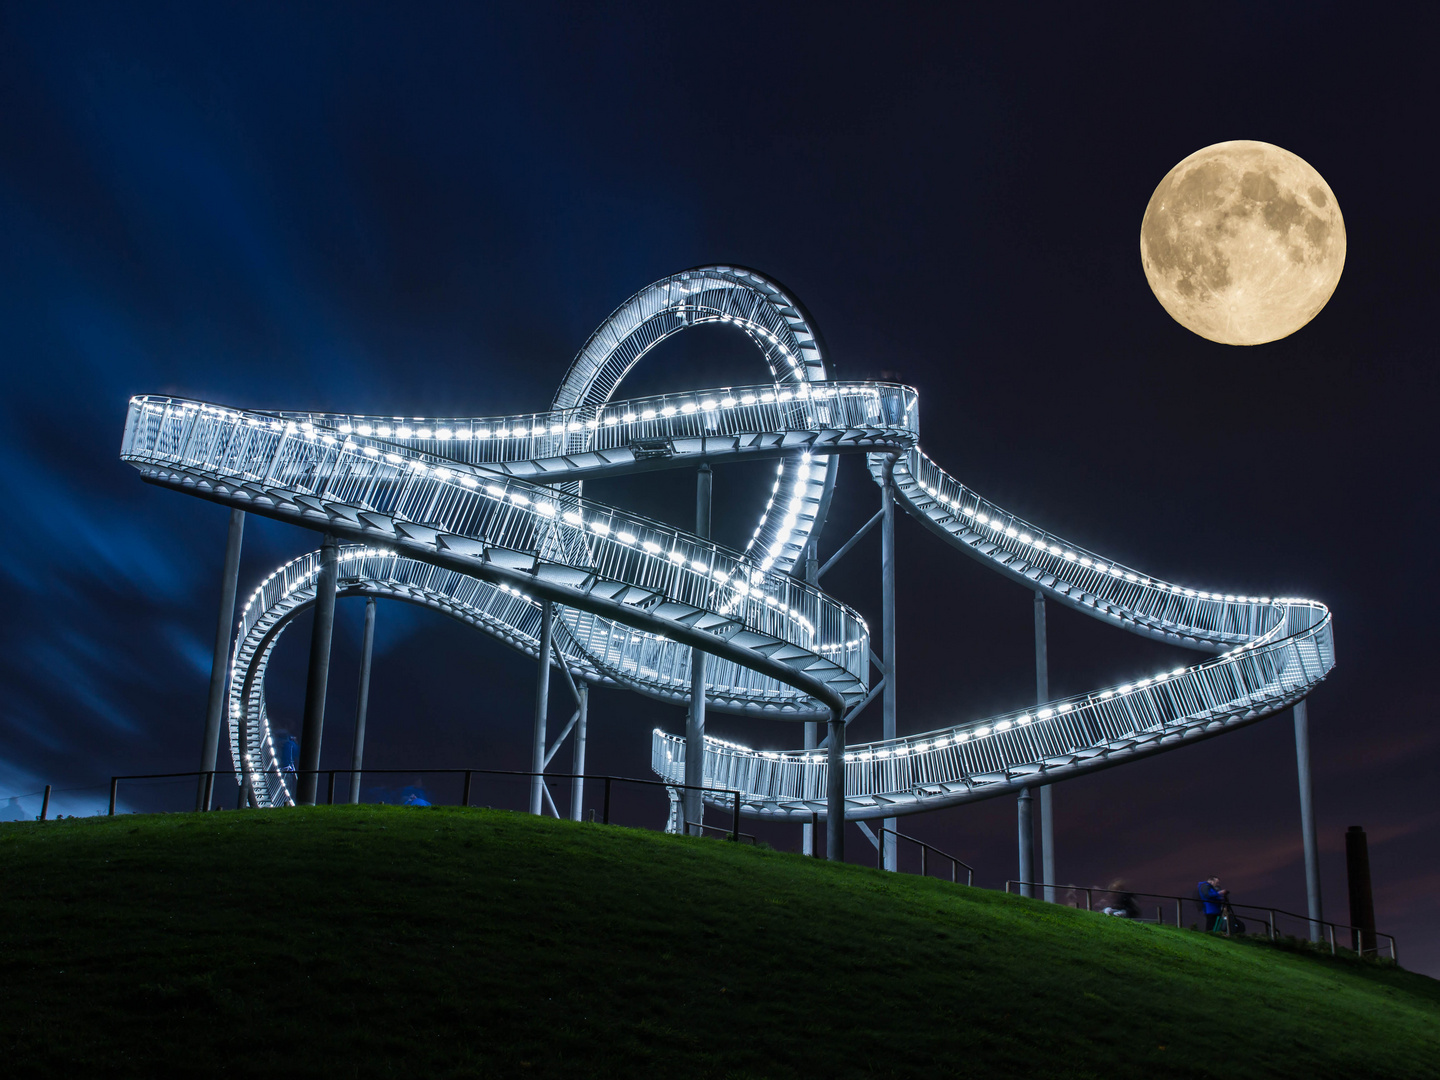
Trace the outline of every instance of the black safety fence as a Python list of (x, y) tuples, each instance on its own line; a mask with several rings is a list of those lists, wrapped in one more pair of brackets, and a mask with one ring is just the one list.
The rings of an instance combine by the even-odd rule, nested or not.
[(101, 784), (56, 789), (48, 784), (34, 792), (0, 795), (0, 823), (13, 822), (45, 821), (61, 817), (90, 816), (90, 814), (78, 815), (75, 811), (79, 809), (89, 810), (104, 798), (105, 785)]
[[(558, 818), (661, 830), (680, 819), (674, 815), (675, 797), (692, 786), (666, 781), (599, 774), (543, 773), (515, 770), (446, 768), (433, 769), (363, 769), (354, 783), (351, 769), (288, 771), (284, 774), (285, 805), (292, 805), (304, 792), (304, 780), (313, 776), (315, 805), (358, 803), (422, 807), (444, 805), (530, 812), (538, 800), (540, 814)], [(255, 795), (266, 788), (256, 777), (248, 793), (229, 769), (158, 774), (116, 775), (110, 781), (109, 814), (115, 815), (122, 798), (133, 813), (211, 809), (219, 795), (221, 802), (240, 809), (260, 805)], [(687, 821), (685, 831), (693, 835), (721, 835), (731, 840), (756, 840), (740, 829), (741, 792), (705, 786), (710, 801), (721, 800), (724, 805), (710, 808), (720, 813), (724, 826)]]
[[(1182, 896), (1136, 892), (1120, 889), (1008, 880), (1004, 891), (1045, 898), (1047, 888), (1057, 903), (1158, 925), (1186, 926), (1228, 937), (1261, 936), (1273, 941), (1306, 942), (1336, 955), (1344, 951), (1367, 957), (1385, 957), (1398, 963), (1398, 948), (1394, 936), (1373, 929), (1349, 926), (1275, 908), (1224, 901), (1219, 912), (1206, 913), (1205, 902), (1196, 895)], [(1344, 947), (1348, 936), (1350, 948)]]

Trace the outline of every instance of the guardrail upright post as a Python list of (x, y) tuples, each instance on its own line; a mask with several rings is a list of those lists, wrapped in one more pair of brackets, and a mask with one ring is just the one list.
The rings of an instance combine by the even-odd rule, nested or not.
[(611, 777), (607, 775), (604, 779), (604, 791), (602, 823), (608, 825), (610, 821), (611, 795)]
[(328, 774), (327, 797), (327, 805), (334, 805), (335, 780), (336, 774), (334, 770), (330, 770)]
[(38, 820), (43, 821), (47, 820), (48, 814), (48, 809), (51, 795), (52, 785), (46, 784), (44, 787), (41, 812)]
[(243, 536), (245, 513), (237, 508), (230, 511), (226, 550), (222, 572), (221, 597), (217, 619), (205, 725), (202, 740), (201, 774), (197, 788), (195, 810), (208, 810), (212, 791), (207, 786), (206, 772), (213, 773), (217, 762), (220, 726), (226, 702), (230, 651), (234, 621), (234, 609)]
[(920, 876), (927, 877), (928, 873), (927, 846), (922, 844), (920, 850)]
[(1319, 943), (1320, 927), (1323, 917), (1315, 821), (1312, 795), (1307, 702), (1303, 699), (1292, 706), (1295, 734), (1307, 895), (1307, 911), (1310, 922), (1310, 941)]
[(1275, 913), (1272, 909), (1269, 913), (1269, 937), (1272, 944), (1276, 939), (1276, 922)]
[(333, 630), (338, 570), (338, 540), (327, 532), (322, 545), (320, 567), (316, 584), (316, 593), (297, 781), (297, 805), (313, 806), (316, 802), (322, 736)]
[(1175, 902), (1176, 910), (1176, 925), (1177, 929), (1181, 927), (1183, 918), (1182, 911), (1182, 901), (1177, 898)]
[(349, 804), (359, 804), (363, 761), (376, 616), (376, 599), (367, 596), (362, 646), (355, 726), (352, 744), (352, 755), (349, 791)]
[(740, 835), (740, 792), (737, 790), (732, 793), (734, 798), (731, 841), (738, 842)]
[(466, 770), (462, 798), (462, 805), (468, 808), (471, 803), (472, 770)]
[(116, 811), (117, 794), (118, 786), (118, 779), (112, 775), (110, 785), (109, 816), (114, 816)]
[(546, 746), (546, 730), (550, 668), (553, 645), (553, 604), (546, 600), (542, 603), (540, 637), (537, 658), (537, 680), (534, 713), (531, 786), (528, 812), (537, 816), (542, 813)]

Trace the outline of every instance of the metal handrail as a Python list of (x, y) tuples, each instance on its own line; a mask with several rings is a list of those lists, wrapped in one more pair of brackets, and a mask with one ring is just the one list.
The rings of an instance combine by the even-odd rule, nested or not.
[(877, 845), (877, 869), (883, 869), (884, 846), (883, 839), (886, 834), (890, 834), (919, 846), (921, 859), (920, 876), (928, 876), (927, 852), (932, 852), (948, 860), (952, 867), (952, 883), (958, 883), (957, 866), (963, 866), (967, 871), (967, 886), (973, 886), (974, 868), (958, 858), (915, 837), (902, 833), (895, 829), (883, 825), (879, 831), (878, 836), (880, 841)]
[[(805, 720), (836, 719), (868, 698), (871, 653), (868, 627), (859, 613), (788, 574), (822, 522), (834, 471), (812, 456), (865, 451), (876, 480), (893, 487), (902, 508), (958, 550), (1058, 601), (1132, 632), (1219, 656), (1206, 662), (1013, 713), (849, 748), (833, 791), (824, 753), (757, 751), (707, 738), (702, 773), (739, 792), (745, 814), (775, 820), (807, 820), (820, 811), (862, 820), (929, 811), (1108, 766), (1259, 720), (1303, 699), (1335, 665), (1330, 612), (1315, 601), (1223, 594), (1172, 584), (1091, 553), (985, 500), (942, 470), (918, 448), (918, 394), (888, 382), (829, 382), (818, 339), (802, 308), (775, 283), (742, 267), (708, 265), (664, 278), (631, 296), (590, 336), (566, 374), (551, 410), (519, 417), (414, 421), (333, 413), (248, 412), (163, 396), (132, 398), (120, 454), (151, 482), (388, 550), (389, 568), (368, 564), (374, 549), (352, 557), (359, 588), (407, 590), (525, 651), (539, 599), (561, 605), (560, 653), (587, 675), (671, 700), (686, 688), (692, 649), (712, 654), (706, 677), (719, 706)], [(780, 461), (770, 497), (743, 554), (650, 520), (580, 498), (578, 480), (599, 472), (686, 464), (740, 453), (764, 453)], [(707, 321), (736, 326), (762, 351), (773, 382), (617, 402), (611, 397), (633, 364), (668, 336)], [(246, 610), (232, 668), (231, 722), (251, 725), (234, 743), (238, 771), (272, 779), (276, 765), (257, 685), (283, 621), (313, 588), (319, 561), (307, 555), (270, 578)], [(683, 740), (656, 732), (651, 766), (670, 787), (682, 781)], [(394, 572), (411, 562), (441, 569), (435, 576)], [(491, 590), (451, 602), (478, 577)]]
[[(1395, 936), (1368, 928), (1363, 928), (1312, 918), (1308, 915), (1260, 905), (1238, 904), (1228, 901), (1223, 901), (1222, 908), (1261, 913), (1267, 916), (1266, 923), (1270, 940), (1277, 941), (1276, 916), (1280, 915), (1305, 923), (1310, 926), (1325, 928), (1331, 954), (1336, 955), (1338, 951), (1335, 939), (1336, 930), (1350, 930), (1362, 948), (1355, 950), (1360, 955), (1379, 951), (1379, 938), (1389, 939), (1390, 960), (1398, 963), (1398, 950)], [(1110, 895), (1125, 893), (1137, 898), (1157, 899), (1175, 902), (1176, 926), (1183, 926), (1183, 905), (1189, 903), (1200, 905), (1206, 903), (1198, 895), (1180, 896), (1169, 894), (1154, 894), (1123, 889), (1066, 885), (1010, 879), (1005, 882), (1005, 891), (1009, 895), (1012, 884), (1022, 888), (1064, 890), (1086, 893), (1086, 911), (1093, 911), (1093, 897), (1095, 893)], [(1364, 949), (1364, 939), (1367, 934), (1377, 939), (1372, 950)], [(1157, 923), (1163, 924), (1161, 909), (1157, 907)], [(1224, 936), (1231, 936), (1228, 919)]]

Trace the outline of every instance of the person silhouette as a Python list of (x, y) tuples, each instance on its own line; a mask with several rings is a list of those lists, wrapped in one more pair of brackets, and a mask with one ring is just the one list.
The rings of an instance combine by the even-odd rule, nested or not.
[(1197, 892), (1204, 911), (1203, 929), (1213, 932), (1218, 926), (1228, 900), (1229, 890), (1220, 888), (1220, 878), (1212, 876), (1197, 883)]

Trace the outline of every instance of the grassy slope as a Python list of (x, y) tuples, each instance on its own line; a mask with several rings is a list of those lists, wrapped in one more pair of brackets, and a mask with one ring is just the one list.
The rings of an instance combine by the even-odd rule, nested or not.
[(703, 840), (480, 811), (332, 807), (305, 811), (128, 817), (0, 826), (0, 874), (5, 900), (0, 928), (0, 1056), (13, 1076), (81, 1064), (91, 1071), (155, 1072), (163, 1063), (211, 1073), (280, 1069), (341, 1075), (503, 1075), (745, 1077), (892, 1076), (1340, 1076), (1440, 1077), (1440, 983), (1404, 971), (1136, 924), (943, 883)]

